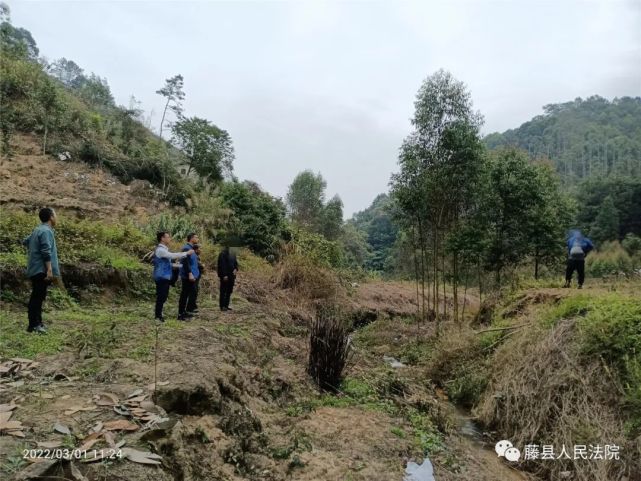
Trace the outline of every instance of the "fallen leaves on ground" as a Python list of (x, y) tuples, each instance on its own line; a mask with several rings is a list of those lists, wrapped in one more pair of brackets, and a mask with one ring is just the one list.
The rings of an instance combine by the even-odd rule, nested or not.
[(58, 422), (56, 422), (53, 427), (53, 430), (62, 434), (69, 435), (71, 434), (70, 429), (66, 426)]
[(137, 463), (146, 464), (161, 465), (162, 456), (149, 452), (141, 451), (130, 448), (122, 448), (122, 453), (123, 457)]
[(24, 438), (25, 436), (24, 432), (22, 431), (23, 427), (21, 421), (11, 421), (10, 419), (14, 411), (6, 411), (4, 412), (0, 412), (0, 433), (4, 433), (15, 437), (19, 437)]
[(139, 426), (129, 421), (121, 419), (122, 420), (117, 420), (109, 421), (104, 423), (104, 429), (109, 431), (122, 430), (129, 431), (133, 431), (138, 430)]

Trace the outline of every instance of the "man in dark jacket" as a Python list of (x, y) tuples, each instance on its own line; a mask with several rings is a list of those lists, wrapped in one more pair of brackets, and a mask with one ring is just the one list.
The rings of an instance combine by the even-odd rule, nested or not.
[(222, 252), (219, 254), (217, 262), (217, 272), (220, 282), (220, 295), (219, 302), (221, 311), (227, 311), (232, 309), (229, 307), (231, 296), (233, 290), (236, 277), (238, 270), (238, 264), (235, 253), (230, 252), (229, 246), (225, 246)]
[(53, 281), (54, 276), (60, 277), (56, 242), (53, 228), (55, 227), (57, 219), (55, 212), (49, 208), (42, 208), (39, 212), (39, 218), (42, 223), (34, 229), (30, 235), (21, 242), (28, 248), (28, 261), (26, 273), (32, 284), (32, 291), (28, 306), (28, 318), (29, 322), (27, 331), (45, 334), (47, 331), (42, 321), (42, 305), (46, 297), (48, 285)]
[(593, 244), (588, 238), (584, 237), (579, 230), (573, 230), (569, 232), (567, 240), (568, 258), (566, 268), (566, 282), (564, 287), (569, 288), (571, 284), (572, 277), (575, 270), (577, 271), (578, 279), (578, 288), (581, 289), (585, 278), (585, 258), (590, 251), (594, 248)]

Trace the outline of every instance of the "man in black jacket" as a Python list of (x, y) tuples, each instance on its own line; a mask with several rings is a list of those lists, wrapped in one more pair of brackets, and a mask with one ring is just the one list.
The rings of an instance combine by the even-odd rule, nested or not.
[(220, 280), (220, 295), (219, 302), (221, 311), (226, 311), (231, 310), (229, 306), (237, 272), (238, 272), (238, 263), (235, 254), (230, 251), (229, 246), (225, 246), (222, 252), (219, 254), (217, 262), (217, 273)]

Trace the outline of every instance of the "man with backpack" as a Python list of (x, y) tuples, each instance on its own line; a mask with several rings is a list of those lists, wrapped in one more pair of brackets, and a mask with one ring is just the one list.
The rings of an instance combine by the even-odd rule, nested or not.
[(190, 253), (181, 261), (180, 274), (182, 288), (179, 300), (179, 307), (178, 320), (185, 321), (194, 316), (192, 312), (187, 312), (187, 307), (190, 303), (195, 302), (196, 290), (196, 283), (200, 276), (198, 257), (195, 252), (194, 245), (198, 244), (198, 236), (194, 232), (187, 235), (187, 243), (183, 246), (182, 251)]
[(566, 282), (564, 286), (565, 288), (569, 288), (571, 284), (573, 274), (575, 270), (577, 271), (578, 283), (578, 288), (582, 289), (585, 277), (585, 258), (590, 251), (594, 248), (593, 243), (578, 230), (574, 230), (569, 233), (567, 240), (568, 256), (566, 270)]
[(169, 251), (168, 247), (171, 240), (170, 234), (166, 231), (157, 232), (157, 238), (158, 244), (154, 252), (153, 259), (153, 277), (156, 284), (156, 292), (155, 319), (164, 322), (163, 311), (164, 304), (167, 299), (170, 287), (172, 284), (172, 274), (173, 270), (172, 261), (178, 259), (182, 259), (194, 253), (192, 249), (182, 252), (173, 253)]

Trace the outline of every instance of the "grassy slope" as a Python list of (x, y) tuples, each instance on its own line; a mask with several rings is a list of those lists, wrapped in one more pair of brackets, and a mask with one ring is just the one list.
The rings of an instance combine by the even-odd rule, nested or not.
[[(639, 396), (641, 357), (641, 302), (638, 297), (639, 284), (616, 282), (603, 286), (593, 280), (585, 291), (538, 287), (514, 293), (497, 306), (491, 325), (476, 328), (487, 331), (480, 334), (469, 328), (451, 331), (439, 342), (427, 349), (424, 363), (431, 377), (447, 388), (454, 400), (473, 408), (485, 426), (520, 446), (527, 444), (552, 444), (556, 446), (582, 444), (616, 444), (622, 447), (622, 462), (608, 462), (564, 460), (555, 463), (527, 462), (520, 466), (547, 479), (557, 479), (566, 471), (578, 480), (635, 478), (633, 474), (641, 472), (638, 462), (641, 451)], [(513, 326), (506, 330), (489, 330)]]

